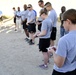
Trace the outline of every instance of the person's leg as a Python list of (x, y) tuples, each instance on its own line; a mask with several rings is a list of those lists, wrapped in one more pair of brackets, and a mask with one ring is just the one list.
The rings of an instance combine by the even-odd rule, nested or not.
[(17, 30), (16, 21), (16, 17), (14, 17), (14, 21), (15, 27), (15, 32)]
[(54, 40), (50, 40), (51, 45), (49, 46), (54, 46)]
[(19, 27), (18, 20), (16, 20), (16, 26), (17, 32), (19, 29)]
[(27, 29), (24, 29), (25, 34), (29, 39), (29, 33)]
[(48, 52), (42, 52), (44, 60), (44, 65), (47, 65), (48, 61), (49, 61)]
[(19, 20), (19, 28), (22, 33), (23, 31), (23, 30), (21, 22), (21, 17)]
[(29, 33), (29, 39), (30, 37), (29, 45), (33, 45), (34, 44), (34, 40), (33, 37), (34, 33), (30, 32), (32, 33)]
[(56, 27), (53, 27), (52, 29), (50, 41), (50, 46), (54, 46), (54, 42), (56, 39), (56, 34), (57, 30)]
[(33, 37), (36, 31), (36, 25), (34, 23), (30, 25), (30, 27), (31, 31), (29, 32), (31, 32), (30, 37), (32, 41), (31, 40), (30, 45), (34, 44), (34, 38)]

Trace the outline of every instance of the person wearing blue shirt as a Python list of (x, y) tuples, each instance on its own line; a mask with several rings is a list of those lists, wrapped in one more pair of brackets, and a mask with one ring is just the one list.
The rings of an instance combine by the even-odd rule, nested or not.
[[(37, 23), (38, 27), (38, 30), (41, 31), (41, 28), (43, 19), (39, 16)], [(43, 0), (39, 0), (38, 3), (39, 7), (41, 8), (40, 11), (44, 9), (44, 1)]]
[(43, 56), (44, 60), (44, 64), (39, 65), (40, 68), (44, 69), (48, 69), (48, 64), (47, 64), (49, 60), (49, 57), (47, 49), (50, 45), (50, 36), (52, 28), (52, 22), (50, 18), (48, 18), (48, 11), (45, 9), (44, 9), (40, 11), (40, 15), (43, 20), (42, 22), (41, 31), (37, 33), (37, 35), (39, 38), (39, 51), (42, 51)]
[(20, 7), (16, 8), (18, 9), (16, 13), (16, 19), (17, 31), (20, 29), (22, 31), (21, 19), (21, 12)]
[(14, 15), (14, 19), (13, 20), (15, 24), (15, 32), (17, 28), (16, 23), (16, 12), (17, 12), (15, 8), (16, 7), (13, 7)]
[(56, 12), (53, 8), (51, 3), (50, 2), (46, 2), (45, 4), (45, 8), (49, 11), (49, 13), (48, 17), (52, 20), (53, 26), (52, 27), (52, 31), (50, 37), (50, 45), (53, 46), (54, 46), (54, 42), (56, 39), (57, 26), (56, 28), (57, 24), (57, 16)]
[(49, 50), (49, 52), (53, 53), (54, 61), (54, 67), (52, 75), (76, 75), (76, 9), (70, 9), (66, 11), (63, 15), (63, 25), (65, 29), (66, 30), (70, 32), (59, 39), (58, 46), (56, 51), (55, 53), (54, 48)]
[(29, 40), (29, 45), (33, 45), (34, 44), (33, 35), (35, 34), (36, 30), (36, 23), (35, 25), (36, 21), (36, 13), (35, 13), (31, 4), (28, 4), (28, 9), (29, 11), (27, 19), (27, 23), (26, 23), (28, 27), (29, 34), (30, 42)]
[(29, 11), (27, 9), (27, 5), (25, 3), (23, 7), (24, 9), (21, 13), (21, 18), (24, 31), (26, 36), (25, 40), (28, 41), (29, 39), (28, 40), (29, 37), (28, 26), (26, 25), (27, 21), (27, 16)]

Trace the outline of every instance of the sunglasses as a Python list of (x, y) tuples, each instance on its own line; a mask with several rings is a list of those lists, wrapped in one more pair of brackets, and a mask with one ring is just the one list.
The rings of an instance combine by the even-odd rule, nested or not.
[(30, 8), (32, 7), (27, 7)]

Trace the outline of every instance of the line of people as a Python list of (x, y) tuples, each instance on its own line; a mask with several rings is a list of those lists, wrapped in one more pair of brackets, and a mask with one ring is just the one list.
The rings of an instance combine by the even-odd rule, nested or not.
[[(39, 51), (42, 51), (44, 62), (44, 63), (38, 66), (43, 69), (48, 69), (48, 63), (50, 55), (50, 53), (52, 53), (54, 58), (54, 64), (55, 62), (54, 69), (52, 75), (75, 75), (76, 73), (76, 44), (75, 40), (76, 38), (75, 34), (76, 30), (76, 11), (75, 9), (71, 9), (67, 11), (66, 12), (63, 6), (61, 9), (63, 14), (60, 18), (61, 20), (62, 26), (60, 27), (64, 26), (64, 29), (68, 31), (70, 31), (70, 33), (69, 33), (64, 36), (62, 35), (63, 37), (59, 40), (57, 50), (54, 46), (54, 42), (56, 39), (57, 25), (56, 27), (57, 23), (57, 16), (56, 12), (53, 8), (51, 3), (50, 2), (46, 2), (45, 5), (43, 0), (39, 0), (38, 2), (39, 6), (43, 9), (40, 10), (40, 16), (37, 20), (36, 22), (36, 18), (37, 14), (36, 12), (33, 8), (31, 4), (28, 4), (28, 7), (25, 3), (24, 7), (24, 11), (22, 13), (16, 12), (15, 16), (18, 20), (20, 19), (22, 23), (24, 31), (25, 31), (26, 37), (26, 41), (29, 41), (29, 44), (32, 45), (34, 44), (34, 39), (37, 37), (39, 37)], [(38, 25), (38, 30), (40, 31), (36, 32), (36, 24)], [(47, 47), (51, 46), (50, 47), (50, 48)], [(65, 68), (69, 67), (68, 68), (68, 69)], [(65, 12), (63, 13), (64, 10)], [(74, 40), (69, 40), (72, 39)]]

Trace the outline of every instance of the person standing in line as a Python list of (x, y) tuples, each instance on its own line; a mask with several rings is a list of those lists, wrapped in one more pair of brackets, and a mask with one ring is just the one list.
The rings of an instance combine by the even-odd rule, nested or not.
[(48, 17), (52, 20), (53, 26), (52, 27), (52, 31), (50, 37), (51, 35), (50, 40), (50, 46), (54, 46), (54, 42), (56, 39), (56, 35), (57, 29), (56, 24), (57, 26), (57, 16), (56, 12), (53, 8), (51, 3), (50, 2), (46, 2), (48, 3), (45, 3), (45, 7), (49, 12), (49, 13)]
[(14, 15), (14, 21), (13, 19), (15, 26), (15, 32), (17, 30), (16, 21), (16, 12), (17, 12), (15, 8), (16, 7), (13, 7)]
[(53, 52), (54, 62), (54, 68), (52, 74), (53, 75), (76, 75), (76, 9), (70, 9), (66, 11), (63, 15), (63, 25), (65, 29), (65, 30), (69, 31), (69, 33), (59, 39), (58, 46), (56, 51), (55, 53), (54, 48), (49, 50), (52, 54)]
[(47, 49), (50, 45), (50, 36), (52, 28), (52, 22), (50, 18), (48, 18), (48, 14), (47, 10), (44, 9), (40, 11), (40, 15), (43, 20), (42, 22), (41, 31), (36, 34), (37, 37), (39, 37), (39, 51), (42, 51), (43, 56), (44, 60), (44, 64), (39, 65), (40, 68), (44, 69), (48, 69), (48, 64), (47, 64), (49, 60), (49, 57)]
[(26, 25), (27, 21), (27, 16), (29, 11), (27, 9), (27, 5), (25, 3), (23, 7), (24, 9), (25, 10), (21, 12), (21, 18), (24, 31), (26, 36), (25, 40), (28, 41), (29, 39), (28, 40), (29, 37), (28, 26)]
[[(40, 17), (39, 17), (37, 21), (38, 29), (40, 31), (41, 31), (41, 27), (43, 19)], [(38, 3), (38, 4), (41, 8), (41, 10), (40, 11), (44, 9), (44, 1), (43, 0), (39, 0)]]
[[(36, 22), (36, 23), (38, 26), (38, 30), (41, 31), (41, 28), (43, 19), (39, 16), (39, 17)], [(43, 0), (39, 0), (38, 3), (38, 4), (42, 9), (40, 11), (44, 9), (44, 1)], [(34, 40), (36, 37), (37, 32), (33, 37)], [(37, 45), (39, 45), (38, 43)], [(40, 14), (40, 13), (39, 12), (39, 14)]]
[(66, 33), (66, 32), (63, 26), (63, 15), (66, 10), (66, 7), (64, 6), (61, 7), (60, 19), (61, 23), (60, 30), (60, 37), (64, 36)]
[(22, 29), (21, 20), (21, 14), (20, 7), (16, 8), (19, 10), (16, 12), (16, 19), (17, 31), (20, 29), (22, 33)]
[(35, 13), (31, 4), (28, 4), (28, 8), (29, 12), (28, 14), (27, 23), (26, 24), (28, 25), (29, 37), (30, 38), (29, 45), (33, 45), (34, 44), (33, 35), (35, 34), (36, 30), (36, 23), (35, 25), (36, 21), (36, 18)]

